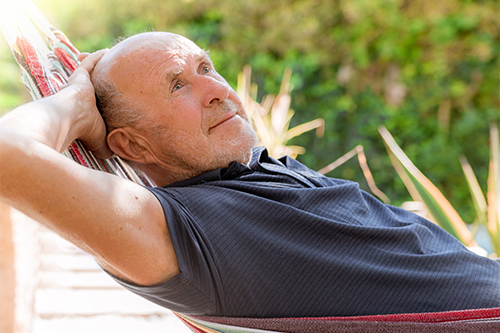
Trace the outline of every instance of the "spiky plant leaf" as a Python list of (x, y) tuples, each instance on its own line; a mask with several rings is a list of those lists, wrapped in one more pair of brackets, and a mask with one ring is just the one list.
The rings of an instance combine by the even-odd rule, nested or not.
[(381, 126), (379, 131), (383, 139), (392, 162), (396, 169), (405, 174), (405, 176), (411, 183), (413, 187), (412, 191), (416, 191), (432, 216), (435, 223), (436, 223), (466, 245), (473, 245), (473, 236), (459, 215), (449, 202), (434, 184), (426, 177), (416, 167), (396, 143), (392, 136), (385, 127)]

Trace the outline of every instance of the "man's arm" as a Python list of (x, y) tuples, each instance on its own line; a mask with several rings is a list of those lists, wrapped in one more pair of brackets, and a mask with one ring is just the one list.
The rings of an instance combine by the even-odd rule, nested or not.
[(95, 105), (94, 93), (89, 74), (104, 52), (96, 52), (85, 59), (70, 80), (68, 86), (55, 95), (21, 106), (0, 119), (0, 200), (4, 201), (45, 225), (92, 255), (109, 272), (123, 279), (141, 285), (159, 284), (166, 281), (178, 273), (178, 265), (161, 206), (152, 193), (141, 186), (118, 177), (78, 165), (61, 154), (74, 139), (79, 139), (91, 150), (95, 151), (101, 156), (111, 156), (105, 142), (106, 132), (104, 123)]

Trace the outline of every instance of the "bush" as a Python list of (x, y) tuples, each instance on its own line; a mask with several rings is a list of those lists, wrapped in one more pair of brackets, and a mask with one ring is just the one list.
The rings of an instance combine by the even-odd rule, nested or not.
[[(247, 63), (253, 67), (253, 79), (260, 88), (260, 96), (278, 92), (284, 68), (292, 68), (292, 108), (295, 112), (291, 127), (317, 117), (326, 121), (325, 135), (320, 139), (309, 133), (293, 139), (291, 144), (305, 147), (308, 152), (298, 158), (316, 170), (323, 167), (359, 144), (363, 145), (378, 185), (396, 204), (408, 199), (404, 186), (396, 179), (377, 131), (379, 125), (385, 125), (404, 147), (408, 156), (426, 170), (429, 178), (442, 189), (466, 220), (474, 214), (467, 202), (468, 194), (466, 186), (456, 180), (462, 177), (458, 158), (459, 154), (467, 155), (471, 164), (480, 166), (476, 171), (480, 183), (484, 185), (486, 177), (488, 125), (500, 120), (499, 81), (500, 25), (497, 13), (497, 1), (435, 0), (299, 0), (253, 1), (235, 0), (159, 1), (151, 0), (119, 1), (77, 0), (71, 1), (53, 0), (48, 8), (46, 2), (40, 2), (41, 9), (51, 21), (68, 35), (79, 49), (90, 51), (108, 46), (114, 38), (134, 32), (151, 29), (173, 31), (191, 38), (202, 47), (208, 48), (219, 72), (236, 88), (238, 74)], [(362, 173), (354, 162), (334, 171), (331, 175), (356, 180), (364, 186)]]

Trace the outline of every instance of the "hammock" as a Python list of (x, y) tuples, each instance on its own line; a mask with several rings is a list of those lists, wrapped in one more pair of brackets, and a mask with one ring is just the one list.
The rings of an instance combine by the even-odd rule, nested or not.
[[(193, 332), (199, 333), (278, 332), (303, 332), (307, 333), (350, 332), (397, 332), (408, 331), (417, 332), (500, 331), (500, 308), (432, 313), (345, 317), (311, 318), (242, 318), (189, 316), (175, 313)], [(22, 81), (35, 100), (52, 95), (62, 88), (79, 64), (78, 51), (62, 32), (51, 26), (30, 0), (17, 0), (15, 1), (0, 1), (0, 27), (21, 69)], [(84, 166), (97, 170), (110, 173), (146, 186), (154, 186), (146, 176), (135, 171), (118, 157), (102, 160), (85, 149), (77, 139), (64, 153), (67, 157)], [(42, 34), (48, 40), (48, 44), (42, 39)]]
[[(70, 75), (77, 69), (79, 64), (78, 57), (79, 52), (62, 32), (51, 26), (30, 0), (17, 0), (13, 1), (0, 1), (0, 27), (11, 49), (16, 61), (20, 65), (22, 81), (34, 100), (53, 95), (65, 85)], [(104, 160), (97, 157), (91, 152), (86, 150), (77, 139), (63, 154), (81, 165), (97, 170), (110, 173), (146, 186), (154, 186), (153, 182), (145, 175), (132, 169), (126, 162), (117, 157)], [(48, 42), (44, 41), (41, 35), (44, 35)]]
[(280, 332), (299, 333), (326, 333), (349, 332), (363, 333), (380, 332), (386, 333), (417, 332), (435, 333), (448, 332), (500, 332), (500, 308), (453, 311), (431, 313), (422, 313), (366, 316), (313, 318), (250, 318), (218, 317), (177, 315), (194, 333), (276, 333)]

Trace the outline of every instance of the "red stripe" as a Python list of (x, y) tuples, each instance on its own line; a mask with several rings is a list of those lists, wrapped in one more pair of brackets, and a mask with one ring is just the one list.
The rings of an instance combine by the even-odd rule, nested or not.
[(73, 45), (66, 36), (65, 34), (60, 31), (54, 28), (53, 31), (57, 38), (63, 43), (67, 46), (77, 55), (79, 54), (79, 52)]
[(94, 155), (95, 158), (104, 169), (107, 173), (111, 173), (103, 162), (104, 161), (100, 158)]
[(54, 54), (58, 57), (61, 62), (66, 68), (72, 72), (74, 72), (78, 67), (77, 63), (70, 57), (66, 51), (61, 48), (57, 47), (53, 49)]
[(74, 141), (70, 146), (70, 147), (77, 157), (79, 163), (84, 166), (89, 167), (87, 163), (78, 149), (78, 147)]
[(380, 315), (357, 316), (341, 317), (321, 317), (287, 318), (251, 318), (231, 317), (191, 316), (191, 317), (206, 321), (235, 326), (261, 328), (271, 323), (280, 327), (293, 327), (294, 323), (308, 323), (310, 327), (315, 327), (315, 322), (322, 322), (323, 325), (326, 322), (402, 322), (425, 323), (449, 323), (457, 321), (467, 320), (472, 322), (475, 320), (496, 319), (500, 319), (500, 308), (489, 308), (485, 309), (478, 309), (440, 312)]
[(491, 318), (496, 318), (500, 317), (500, 308), (489, 308), (485, 309), (478, 309), (453, 311), (426, 313), (395, 314), (387, 315), (360, 316), (344, 317), (334, 317), (312, 318), (294, 318), (297, 320), (308, 320), (312, 321), (317, 320), (331, 320), (354, 321), (374, 321), (411, 322), (449, 322), (461, 320), (469, 320)]
[(49, 86), (47, 80), (43, 67), (34, 48), (30, 43), (26, 37), (22, 36), (16, 38), (17, 43), (20, 47), (23, 54), (26, 60), (26, 63), (29, 67), (32, 76), (36, 79), (38, 86), (42, 93), (44, 97), (52, 95), (52, 91)]

